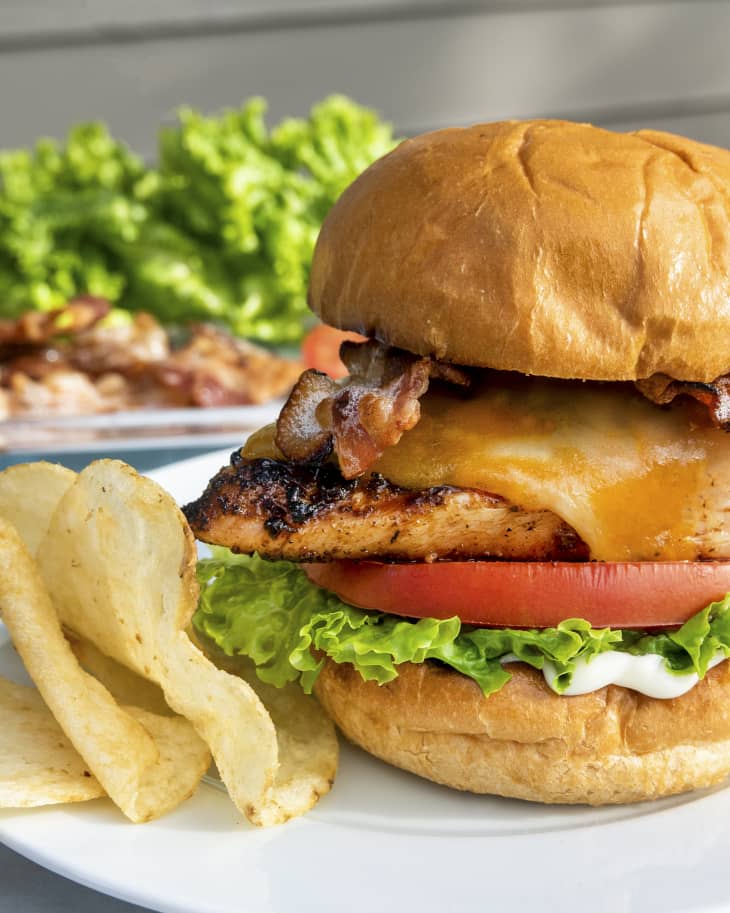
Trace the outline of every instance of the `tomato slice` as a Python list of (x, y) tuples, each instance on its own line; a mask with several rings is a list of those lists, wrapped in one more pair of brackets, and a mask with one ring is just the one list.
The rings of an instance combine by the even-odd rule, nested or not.
[(339, 355), (340, 344), (346, 340), (365, 341), (366, 337), (353, 332), (339, 330), (321, 323), (308, 333), (302, 343), (302, 357), (306, 367), (315, 369), (325, 373), (336, 379), (346, 376), (348, 372)]
[(698, 611), (730, 592), (730, 562), (636, 562), (632, 563), (550, 562), (447, 562), (428, 564), (389, 564), (341, 561), (304, 567), (311, 581), (333, 592), (352, 605), (410, 617), (448, 618), (457, 615), (463, 622), (485, 626), (514, 627), (550, 627), (570, 617), (582, 617), (598, 627), (648, 628), (681, 624)]

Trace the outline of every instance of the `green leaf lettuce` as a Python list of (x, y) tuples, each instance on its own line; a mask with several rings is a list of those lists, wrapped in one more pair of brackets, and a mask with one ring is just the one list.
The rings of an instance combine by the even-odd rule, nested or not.
[(149, 312), (168, 324), (200, 319), (218, 320), (240, 335), (278, 344), (298, 342), (310, 317), (305, 304), (309, 267), (320, 223), (341, 192), (368, 165), (395, 145), (391, 130), (370, 111), (339, 95), (316, 104), (307, 119), (287, 119), (270, 132), (265, 124), (265, 101), (253, 98), (239, 109), (208, 116), (187, 108), (179, 111), (177, 124), (160, 130), (158, 164), (150, 168), (97, 122), (73, 127), (64, 143), (42, 139), (34, 149), (0, 153), (0, 317), (16, 317), (28, 309), (50, 310), (84, 293), (108, 298), (118, 309)]
[(720, 651), (730, 656), (730, 596), (705, 608), (675, 631), (652, 635), (636, 631), (593, 627), (584, 619), (568, 619), (553, 628), (534, 630), (476, 628), (462, 625), (458, 618), (409, 620), (352, 607), (333, 594), (312, 584), (298, 565), (283, 561), (269, 562), (254, 556), (238, 556), (216, 547), (212, 558), (199, 561), (200, 603), (193, 621), (197, 631), (217, 644), (226, 654), (248, 656), (255, 664), (259, 678), (279, 687), (298, 679), (306, 692), (311, 691), (326, 655), (337, 663), (351, 663), (365, 679), (383, 684), (396, 678), (400, 663), (436, 660), (475, 680), (486, 696), (500, 689), (511, 677), (501, 658), (510, 655), (540, 670), (548, 660), (556, 669), (556, 690), (563, 691), (570, 685), (576, 664), (612, 649), (637, 654), (654, 653), (663, 657), (666, 669), (678, 675), (694, 672), (703, 677), (712, 658)]

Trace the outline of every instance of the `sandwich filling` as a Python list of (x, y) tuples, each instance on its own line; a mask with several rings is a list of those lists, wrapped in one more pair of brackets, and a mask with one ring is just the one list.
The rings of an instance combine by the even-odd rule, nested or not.
[[(465, 370), (370, 343), (344, 346), (351, 376), (341, 383), (308, 371), (296, 387), (277, 424), (254, 435), (212, 482), (199, 500), (184, 509), (198, 538), (241, 552), (292, 561), (450, 562), (465, 561), (645, 563), (708, 568), (730, 557), (730, 531), (724, 526), (730, 498), (730, 449), (725, 431), (725, 382), (707, 385), (653, 381), (639, 384), (551, 380), (502, 372)], [(600, 652), (660, 656), (661, 669), (671, 676), (703, 676), (710, 664), (729, 655), (730, 641), (716, 635), (725, 625), (724, 588), (699, 604), (687, 653), (687, 611), (665, 633), (595, 626), (584, 620), (564, 619), (574, 651), (556, 656), (534, 644), (551, 642), (552, 630), (535, 621), (535, 630), (472, 628), (453, 617), (448, 650), (422, 644), (414, 651), (394, 646), (389, 663), (438, 659), (473, 677), (487, 694), (509, 678), (503, 658), (528, 655), (512, 643), (527, 641), (552, 687), (564, 693), (578, 668)], [(246, 625), (228, 611), (223, 618), (204, 595), (196, 624), (228, 652), (248, 652), (233, 634)], [(379, 604), (359, 603), (360, 609), (317, 587), (296, 567), (288, 566), (303, 586), (337, 601), (336, 617), (382, 619), (356, 625), (372, 639), (383, 623)], [(308, 646), (327, 655), (344, 630), (338, 620), (334, 628), (319, 615)], [(474, 674), (453, 661), (456, 641), (467, 643), (469, 655), (486, 639), (491, 644)], [(288, 654), (298, 672), (312, 672), (300, 638), (311, 620), (301, 619)], [(423, 630), (423, 621), (443, 626), (448, 621), (442, 613), (438, 619), (394, 620), (399, 632)], [(256, 564), (256, 579), (264, 577), (265, 562)], [(680, 662), (675, 651), (679, 642), (686, 654)]]
[(214, 548), (212, 557), (198, 563), (201, 600), (193, 621), (196, 630), (230, 656), (243, 655), (254, 661), (259, 678), (278, 687), (297, 680), (306, 692), (312, 691), (326, 656), (337, 663), (351, 663), (364, 680), (385, 684), (396, 679), (400, 664), (438, 661), (475, 681), (486, 696), (500, 690), (510, 679), (510, 664), (516, 660), (542, 672), (549, 687), (558, 694), (579, 694), (614, 682), (655, 697), (674, 697), (687, 691), (716, 663), (730, 656), (730, 596), (711, 604), (674, 629), (653, 632), (593, 626), (585, 619), (569, 618), (552, 627), (537, 629), (491, 628), (463, 624), (458, 617), (409, 619), (350, 605), (331, 592), (313, 584), (299, 565), (284, 561), (266, 561), (255, 556), (236, 555), (223, 548)]

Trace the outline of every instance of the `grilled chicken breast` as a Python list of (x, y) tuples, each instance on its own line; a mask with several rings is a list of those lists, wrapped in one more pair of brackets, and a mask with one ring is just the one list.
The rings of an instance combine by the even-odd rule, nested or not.
[(213, 478), (200, 498), (183, 509), (198, 539), (226, 546), (237, 552), (259, 552), (263, 557), (299, 561), (346, 559), (404, 561), (483, 558), (549, 560), (586, 560), (588, 549), (571, 527), (549, 510), (527, 511), (487, 492), (443, 486), (418, 490), (398, 488), (377, 474), (347, 481), (333, 463), (300, 465), (271, 459), (245, 459), (235, 452), (230, 463)]

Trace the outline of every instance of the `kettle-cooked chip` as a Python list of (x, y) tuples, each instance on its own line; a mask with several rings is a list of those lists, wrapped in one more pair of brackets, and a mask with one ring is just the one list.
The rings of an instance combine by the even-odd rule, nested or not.
[(275, 726), (259, 698), (246, 682), (215, 667), (191, 641), (186, 631), (197, 603), (196, 558), (195, 543), (186, 521), (172, 498), (159, 486), (118, 461), (102, 460), (88, 466), (62, 498), (38, 554), (43, 575), (64, 625), (95, 644), (101, 651), (161, 686), (168, 704), (190, 721), (210, 746), (219, 771), (233, 801), (255, 824), (266, 825), (281, 822), (310, 808), (329, 787), (330, 778), (279, 766)]
[(73, 471), (57, 464), (40, 461), (12, 466), (0, 472), (0, 516), (12, 523), (19, 533), (31, 555), (35, 557), (39, 545), (47, 530), (53, 513), (62, 497), (74, 482), (76, 475)]
[(37, 690), (0, 678), (0, 726), (3, 736), (0, 746), (0, 807), (17, 808), (83, 801), (103, 796), (103, 789), (59, 726)]
[(174, 713), (164, 700), (164, 696), (159, 686), (137, 674), (101, 652), (96, 646), (89, 641), (72, 634), (68, 633), (67, 638), (74, 654), (82, 667), (104, 685), (120, 704), (134, 706), (162, 716), (170, 716)]
[(0, 606), (6, 626), (31, 678), (66, 735), (108, 794), (130, 819), (137, 822), (149, 820), (175, 807), (193, 792), (207, 768), (210, 756), (205, 745), (185, 719), (160, 717), (132, 707), (127, 713), (97, 680), (82, 670), (63, 635), (60, 623), (38, 570), (15, 528), (5, 520), (0, 520)]
[(226, 655), (213, 641), (204, 641), (200, 645), (218, 667), (241, 677), (250, 684), (270, 714), (276, 730), (279, 762), (276, 779), (277, 793), (283, 805), (291, 807), (309, 802), (312, 791), (317, 791), (320, 796), (326, 794), (332, 786), (337, 770), (339, 748), (334, 725), (315, 697), (305, 694), (297, 683), (280, 688), (262, 682), (256, 675), (254, 663), (247, 657)]

